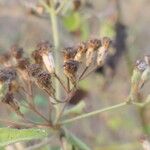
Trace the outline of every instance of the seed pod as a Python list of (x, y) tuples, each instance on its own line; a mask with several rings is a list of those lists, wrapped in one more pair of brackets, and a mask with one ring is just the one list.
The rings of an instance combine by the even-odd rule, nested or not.
[(33, 77), (39, 76), (38, 75), (42, 70), (41, 66), (37, 64), (32, 64), (27, 67), (27, 68), (29, 75), (31, 75)]
[(18, 114), (22, 115), (20, 111), (20, 108), (18, 104), (14, 99), (14, 97), (13, 93), (9, 92), (7, 93), (5, 93), (7, 94), (3, 97), (2, 102), (8, 105)]
[(109, 50), (111, 40), (107, 37), (104, 37), (101, 42), (102, 44), (102, 46), (98, 49), (97, 56), (97, 65), (99, 66), (103, 66), (105, 62), (108, 55), (108, 48)]
[(87, 46), (85, 42), (83, 42), (79, 44), (77, 48), (77, 52), (75, 56), (74, 60), (81, 62), (81, 61), (83, 54), (85, 54), (87, 50)]
[(76, 80), (76, 74), (78, 69), (79, 63), (79, 62), (72, 60), (68, 60), (70, 61), (65, 62), (64, 67), (64, 74), (70, 79), (73, 84), (75, 84)]
[(11, 52), (12, 56), (16, 59), (18, 59), (22, 58), (23, 54), (23, 48), (21, 48), (16, 45), (15, 45), (11, 47)]
[(98, 49), (101, 45), (101, 44), (100, 40), (96, 39), (91, 39), (93, 40), (89, 40), (87, 44), (86, 58), (86, 67), (87, 67), (92, 63), (94, 56), (94, 51)]
[(41, 56), (39, 48), (38, 50), (34, 50), (31, 55), (34, 60), (36, 64), (41, 64), (39, 65), (43, 64), (42, 56)]
[(68, 47), (62, 50), (64, 61), (64, 63), (68, 61), (69, 60), (73, 60), (77, 52), (74, 47)]
[(36, 81), (35, 79), (37, 86), (38, 84), (38, 87), (42, 89), (50, 95), (48, 96), (53, 96), (54, 98), (55, 91), (52, 85), (51, 79), (51, 75), (48, 73), (44, 71), (40, 72), (36, 77)]

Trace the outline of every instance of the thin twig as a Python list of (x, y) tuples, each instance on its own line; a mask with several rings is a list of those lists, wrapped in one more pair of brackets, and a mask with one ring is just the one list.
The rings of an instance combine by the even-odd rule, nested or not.
[(68, 91), (64, 84), (55, 72), (54, 74), (55, 76), (62, 86), (66, 92), (67, 94), (68, 92)]
[(63, 0), (60, 5), (56, 10), (56, 15), (58, 15), (64, 7), (67, 1), (68, 0)]

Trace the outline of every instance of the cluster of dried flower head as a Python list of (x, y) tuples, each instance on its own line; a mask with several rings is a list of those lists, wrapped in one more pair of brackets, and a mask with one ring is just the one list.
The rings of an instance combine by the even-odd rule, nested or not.
[(85, 55), (85, 66), (88, 67), (93, 63), (95, 63), (94, 59), (95, 57), (95, 54), (97, 54), (96, 56), (97, 56), (96, 60), (97, 64), (96, 65), (97, 67), (100, 66), (104, 65), (105, 62), (109, 51), (109, 46), (110, 48), (111, 40), (107, 37), (105, 37), (100, 40), (101, 39), (92, 39), (86, 42), (84, 42), (80, 43), (77, 47), (68, 47), (63, 50), (64, 64), (64, 73), (71, 81), (74, 84), (77, 79), (76, 75), (77, 73), (78, 67), (79, 69), (79, 64), (84, 60), (83, 58)]
[[(23, 90), (27, 91), (31, 88), (32, 84), (37, 85), (40, 89), (44, 91), (50, 96), (56, 100), (55, 93), (55, 89), (52, 83), (52, 78), (55, 77), (62, 83), (61, 79), (60, 79), (56, 73), (55, 68), (54, 60), (52, 52), (52, 46), (47, 42), (42, 42), (37, 45), (37, 49), (32, 52), (31, 57), (27, 57), (24, 53), (23, 48), (21, 48), (16, 45), (11, 48), (10, 52), (1, 55), (0, 63), (1, 67), (0, 71), (0, 75), (1, 91), (3, 90), (5, 84), (5, 92), (1, 92), (1, 96), (4, 102), (11, 106), (15, 111), (19, 112), (19, 105), (15, 102), (14, 95), (18, 91)], [(88, 67), (93, 63), (95, 63), (94, 58), (97, 53), (97, 65), (95, 66), (100, 66), (104, 64), (107, 56), (109, 47), (111, 42), (109, 38), (105, 37), (100, 40), (98, 39), (92, 39), (86, 42), (81, 42), (78, 46), (65, 48), (63, 51), (63, 56), (64, 66), (63, 64), (64, 73), (73, 84), (75, 84), (77, 80), (77, 72), (79, 67), (81, 63), (84, 64), (83, 60), (85, 60), (85, 66)]]

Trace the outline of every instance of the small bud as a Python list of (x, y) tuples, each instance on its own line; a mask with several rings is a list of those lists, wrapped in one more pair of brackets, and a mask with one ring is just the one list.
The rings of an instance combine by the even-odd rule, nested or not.
[(97, 65), (99, 66), (103, 66), (105, 62), (108, 55), (108, 48), (109, 50), (111, 40), (107, 37), (104, 37), (101, 42), (102, 44), (102, 46), (98, 49), (97, 56)]
[(33, 77), (37, 76), (42, 70), (43, 69), (39, 66), (41, 65), (36, 64), (32, 64), (28, 66), (27, 69), (30, 75)]
[(76, 51), (74, 47), (68, 47), (62, 50), (64, 61), (64, 63), (68, 61), (69, 60), (73, 60), (77, 52)]
[(51, 79), (51, 75), (48, 73), (44, 71), (40, 72), (36, 77), (36, 83), (38, 86), (38, 87), (42, 89), (46, 92), (51, 96), (54, 96), (55, 91), (52, 85)]
[(70, 79), (73, 84), (75, 84), (76, 78), (76, 74), (78, 69), (79, 63), (79, 62), (72, 60), (68, 60), (70, 61), (65, 62), (64, 67), (64, 74)]
[(74, 60), (81, 62), (81, 61), (83, 54), (85, 54), (87, 50), (87, 46), (85, 42), (83, 42), (79, 44), (77, 48), (77, 52), (75, 56)]

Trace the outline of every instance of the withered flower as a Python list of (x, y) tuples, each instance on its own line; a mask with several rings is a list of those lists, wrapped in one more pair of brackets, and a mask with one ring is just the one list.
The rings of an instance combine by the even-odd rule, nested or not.
[(101, 45), (101, 41), (98, 39), (92, 39), (88, 41), (87, 45), (86, 58), (86, 67), (87, 67), (92, 63), (94, 56), (94, 51), (98, 49)]
[(39, 73), (38, 74), (36, 77), (36, 81), (35, 79), (37, 86), (38, 84), (38, 87), (42, 89), (50, 95), (48, 96), (54, 96), (55, 92), (55, 91), (52, 85), (51, 79), (51, 75), (48, 73), (44, 71), (43, 71)]
[(11, 53), (14, 58), (18, 59), (22, 58), (23, 54), (23, 48), (18, 47), (18, 45), (15, 45), (11, 47)]
[(97, 65), (100, 66), (104, 65), (105, 62), (108, 55), (109, 50), (108, 52), (110, 46), (111, 40), (107, 37), (102, 38), (102, 42), (101, 40), (102, 46), (98, 49), (97, 56)]
[(11, 81), (16, 79), (17, 75), (16, 70), (12, 68), (3, 68), (5, 69), (0, 69), (0, 82), (3, 83), (7, 81)]
[(75, 60), (80, 62), (82, 58), (83, 54), (85, 54), (87, 50), (87, 44), (84, 42), (83, 42), (79, 44), (76, 49), (77, 49), (77, 52), (74, 59)]
[(39, 76), (38, 75), (42, 70), (41, 66), (38, 64), (32, 64), (28, 66), (27, 65), (27, 69), (30, 76), (31, 75), (33, 77)]
[(40, 53), (40, 49), (36, 50), (34, 50), (31, 55), (34, 60), (36, 64), (41, 64), (39, 65), (43, 64), (43, 62), (42, 57)]
[(53, 56), (52, 52), (52, 48), (51, 50), (52, 46), (47, 42), (43, 43), (40, 44), (40, 48), (39, 51), (40, 49), (40, 54), (42, 58), (44, 64), (46, 68), (49, 72), (50, 73), (54, 73), (55, 71), (55, 65)]
[(74, 59), (77, 52), (75, 48), (73, 47), (66, 47), (68, 48), (64, 48), (62, 51), (64, 60), (64, 63), (68, 61), (69, 60), (73, 60)]
[(21, 114), (20, 109), (20, 108), (17, 102), (15, 101), (14, 96), (12, 92), (7, 92), (9, 93), (5, 93), (7, 94), (3, 97), (2, 102), (10, 106), (17, 114)]
[(65, 61), (64, 68), (64, 74), (70, 79), (73, 84), (75, 84), (76, 80), (76, 74), (78, 69), (79, 63), (79, 62), (74, 60), (70, 60), (66, 62)]

